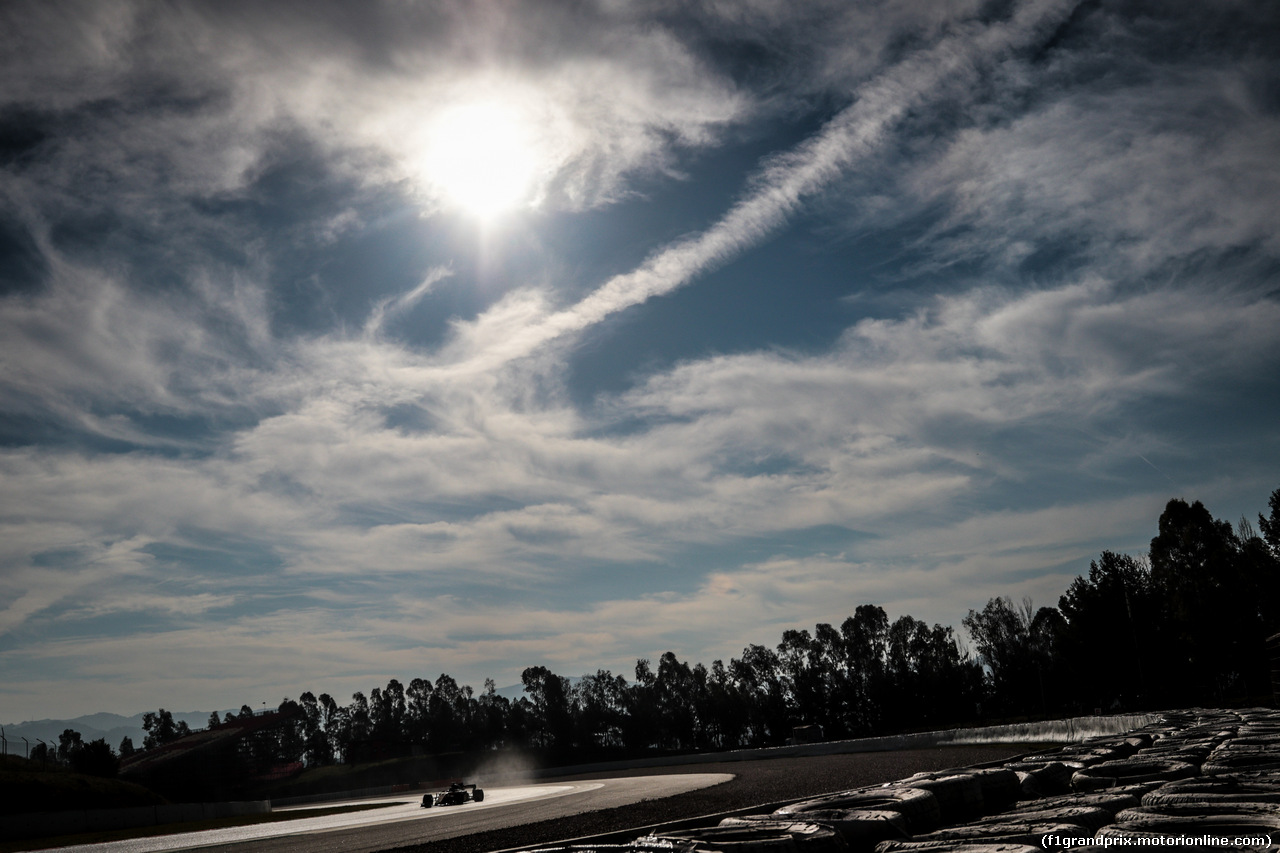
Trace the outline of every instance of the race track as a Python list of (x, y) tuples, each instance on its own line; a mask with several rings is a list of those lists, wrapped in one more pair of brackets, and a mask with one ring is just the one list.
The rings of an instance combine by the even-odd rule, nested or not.
[(726, 782), (734, 777), (723, 773), (654, 776), (486, 788), (484, 802), (422, 809), (419, 794), (337, 803), (325, 803), (326, 807), (349, 804), (388, 803), (385, 807), (356, 812), (239, 827), (61, 848), (62, 853), (160, 853), (193, 849), (251, 851), (343, 851), (347, 853), (362, 853), (420, 844), (543, 821), (675, 795)]
[(538, 784), (485, 787), (485, 802), (446, 807), (420, 808), (421, 793), (359, 801), (391, 803), (387, 807), (360, 812), (233, 828), (60, 848), (60, 853), (155, 853), (195, 849), (217, 853), (486, 853), (729, 811), (903, 778), (913, 773), (995, 760), (1026, 752), (1028, 744), (985, 745), (737, 761), (584, 775)]

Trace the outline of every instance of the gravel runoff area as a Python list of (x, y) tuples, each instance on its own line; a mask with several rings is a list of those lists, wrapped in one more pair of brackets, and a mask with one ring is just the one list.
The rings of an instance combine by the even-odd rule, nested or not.
[(728, 773), (736, 776), (731, 781), (674, 797), (637, 803), (633, 805), (397, 849), (396, 853), (481, 853), (527, 847), (738, 810), (903, 779), (915, 773), (1000, 761), (1037, 749), (1032, 743), (940, 747), (927, 749), (738, 761), (574, 775), (545, 781), (573, 781), (673, 773)]

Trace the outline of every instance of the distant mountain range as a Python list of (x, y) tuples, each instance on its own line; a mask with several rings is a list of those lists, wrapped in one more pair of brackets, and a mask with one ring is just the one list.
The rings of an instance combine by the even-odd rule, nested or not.
[[(129, 736), (136, 748), (140, 748), (146, 733), (143, 727), (144, 713), (139, 713), (128, 717), (112, 713), (100, 712), (71, 719), (59, 720), (50, 719), (12, 724), (6, 723), (1, 726), (9, 754), (25, 755), (29, 745), (34, 748), (40, 739), (56, 748), (59, 737), (66, 728), (80, 732), (84, 743), (102, 738), (117, 752), (123, 738)], [(184, 721), (193, 729), (203, 728), (207, 725), (211, 711), (192, 711), (188, 712), (172, 712), (175, 722)], [(25, 736), (27, 743), (22, 742)]]
[[(144, 712), (128, 716), (104, 712), (100, 712), (69, 719), (51, 719), (0, 724), (7, 746), (7, 754), (25, 755), (29, 745), (34, 748), (41, 739), (56, 748), (59, 736), (68, 728), (81, 733), (83, 743), (103, 738), (117, 753), (123, 737), (130, 737), (136, 749), (141, 747), (146, 734), (143, 725)], [(174, 722), (185, 721), (191, 729), (203, 729), (207, 724), (212, 711), (197, 711), (181, 712), (173, 711)], [(525, 693), (521, 684), (497, 689), (497, 693), (513, 701)], [(238, 713), (238, 707), (219, 711), (221, 717), (229, 711)]]

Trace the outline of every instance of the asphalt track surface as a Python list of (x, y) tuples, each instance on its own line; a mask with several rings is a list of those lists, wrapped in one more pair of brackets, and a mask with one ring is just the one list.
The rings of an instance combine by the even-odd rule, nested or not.
[(572, 776), (539, 784), (487, 786), (484, 803), (429, 809), (419, 808), (420, 796), (383, 798), (396, 805), (364, 812), (238, 829), (62, 848), (62, 853), (145, 853), (197, 849), (210, 853), (340, 853), (487, 853), (622, 830), (637, 829), (656, 824), (743, 809), (901, 779), (916, 772), (964, 766), (1005, 759), (1034, 748), (1029, 744), (988, 745), (714, 763)]
[[(651, 798), (676, 796), (699, 787), (723, 783), (733, 778), (726, 774), (690, 774), (521, 785), (486, 788), (484, 802), (422, 809), (420, 794), (326, 803), (325, 807), (380, 804), (380, 808), (287, 821), (76, 846), (63, 848), (60, 853), (162, 853), (187, 850), (237, 850), (288, 849), (360, 851), (376, 851), (388, 844), (398, 846), (451, 838), (480, 828), (495, 829), (517, 822), (551, 820), (572, 814), (626, 805)], [(273, 841), (285, 843), (283, 848), (264, 846)], [(315, 807), (300, 807), (278, 813)]]

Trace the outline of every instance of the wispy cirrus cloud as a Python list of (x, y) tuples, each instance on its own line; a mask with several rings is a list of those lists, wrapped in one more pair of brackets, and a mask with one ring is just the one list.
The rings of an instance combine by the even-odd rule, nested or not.
[[(981, 68), (1048, 35), (1077, 5), (1065, 0), (1047, 0), (1019, 5), (1009, 20), (982, 26), (958, 26), (959, 32), (945, 34), (936, 45), (912, 54), (857, 89), (855, 101), (826, 124), (819, 133), (791, 151), (773, 157), (753, 179), (745, 195), (720, 220), (701, 233), (657, 251), (637, 269), (611, 279), (576, 304), (535, 321), (525, 317), (523, 328), (513, 335), (497, 335), (487, 328), (488, 317), (477, 319), (480, 329), (466, 333), (465, 341), (499, 341), (497, 346), (473, 355), (454, 355), (472, 360), (482, 369), (528, 353), (561, 335), (576, 332), (612, 314), (685, 285), (699, 275), (759, 244), (800, 210), (803, 202), (827, 187), (881, 144), (896, 122), (945, 88), (960, 87), (960, 80), (974, 78)], [(508, 316), (507, 306), (500, 306), (495, 315), (499, 323)]]
[[(5, 44), (13, 81), (0, 121), (31, 132), (0, 152), (0, 252), (36, 259), (0, 293), (0, 626), (0, 684), (16, 707), (93, 701), (221, 707), (265, 695), (366, 690), (380, 679), (437, 673), (515, 683), (523, 666), (544, 662), (569, 675), (671, 650), (704, 663), (803, 624), (839, 620), (867, 601), (948, 625), (998, 593), (1049, 603), (1101, 548), (1140, 550), (1170, 489), (1247, 511), (1274, 486), (1275, 242), (1265, 219), (1274, 172), (1267, 50), (1256, 37), (1245, 62), (1210, 16), (1251, 15), (1247, 2), (1210, 12), (1183, 5), (1141, 17), (1110, 3), (947, 4), (751, 3), (662, 12), (607, 4), (374, 4), (353, 19), (343, 4), (307, 6), (32, 4), (5, 7), (11, 33), (68, 13), (78, 25)], [(538, 119), (541, 211), (488, 230), (458, 224), (438, 202), (418, 155), (433, 110), (476, 96), (513, 98)], [(1205, 35), (1195, 52), (1148, 49), (1155, 26)], [(610, 383), (585, 391), (575, 370), (621, 347)], [(656, 362), (617, 343), (630, 333), (664, 352)], [(714, 212), (690, 232), (683, 205), (694, 199)], [(776, 313), (823, 333), (788, 337)], [(278, 659), (295, 681), (258, 672)]]

